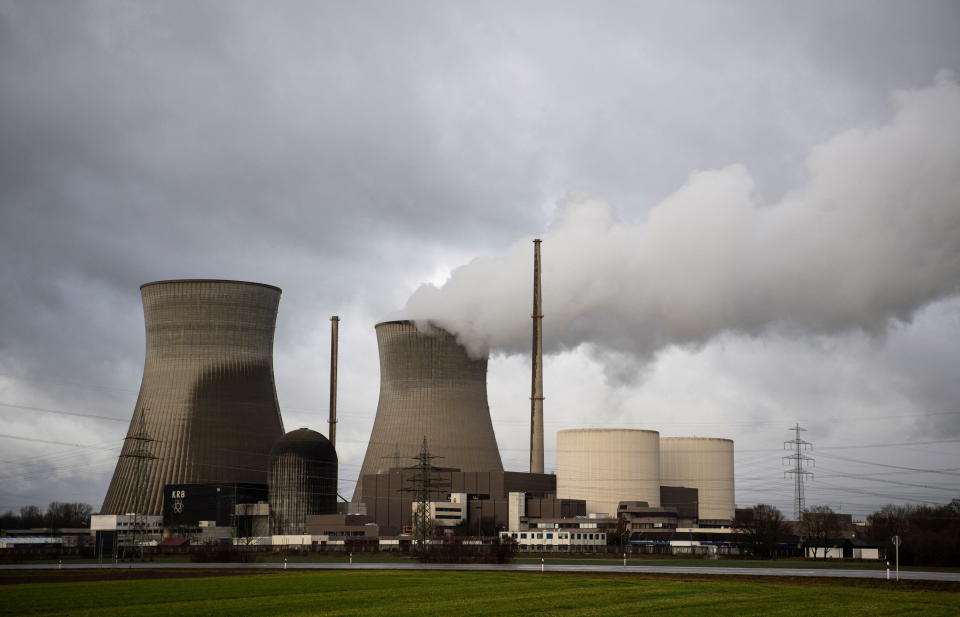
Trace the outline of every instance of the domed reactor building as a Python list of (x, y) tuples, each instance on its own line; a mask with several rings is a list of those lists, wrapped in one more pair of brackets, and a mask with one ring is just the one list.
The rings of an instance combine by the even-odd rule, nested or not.
[(250, 282), (215, 280), (177, 280), (148, 283), (141, 287), (146, 329), (146, 356), (141, 387), (128, 434), (100, 514), (138, 513), (160, 515), (164, 484), (197, 483), (266, 483), (271, 448), (284, 433), (273, 377), (273, 338), (281, 290), (273, 286)]
[(388, 472), (390, 468), (412, 466), (425, 438), (435, 466), (470, 472), (503, 471), (489, 410), (486, 386), (487, 358), (471, 358), (450, 332), (437, 327), (421, 332), (412, 321), (388, 321), (376, 325), (380, 362), (380, 396), (373, 429), (352, 501), (360, 502), (364, 475)]
[(315, 431), (302, 428), (286, 434), (275, 444), (270, 454), (269, 497), (271, 533), (283, 535), (303, 534), (308, 515), (335, 514), (337, 510), (337, 481), (338, 461), (334, 448), (326, 437)]

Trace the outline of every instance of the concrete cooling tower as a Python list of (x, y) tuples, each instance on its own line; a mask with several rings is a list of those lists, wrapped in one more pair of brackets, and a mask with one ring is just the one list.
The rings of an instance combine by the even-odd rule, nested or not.
[(429, 332), (421, 332), (411, 321), (389, 321), (376, 325), (380, 362), (380, 396), (374, 425), (353, 498), (354, 503), (359, 500), (363, 475), (387, 472), (392, 467), (413, 465), (425, 437), (431, 454), (440, 457), (434, 460), (435, 466), (457, 468), (463, 471), (499, 471), (503, 469), (489, 412), (486, 385), (487, 358), (470, 358), (466, 351), (449, 332), (435, 327)]
[(734, 445), (732, 440), (716, 438), (678, 437), (662, 437), (660, 441), (660, 461), (661, 483), (666, 486), (681, 486), (698, 489), (699, 515), (701, 524), (710, 521), (732, 521), (735, 514), (734, 473)]
[(557, 435), (556, 472), (557, 498), (586, 499), (587, 514), (605, 513), (616, 517), (619, 501), (646, 501), (652, 507), (660, 507), (660, 468), (659, 433), (655, 431), (624, 429), (572, 429), (559, 431)]
[(269, 285), (235, 281), (209, 280), (178, 280), (149, 283), (141, 286), (146, 328), (146, 356), (141, 387), (129, 431), (102, 508), (101, 514), (143, 513), (161, 514), (163, 484), (229, 482), (266, 483), (270, 449), (284, 433), (274, 385), (272, 354), (275, 323), (281, 290)]

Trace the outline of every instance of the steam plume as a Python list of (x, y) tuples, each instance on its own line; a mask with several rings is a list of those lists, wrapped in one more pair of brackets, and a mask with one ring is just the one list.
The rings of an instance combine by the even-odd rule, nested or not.
[[(544, 343), (546, 352), (590, 344), (597, 353), (643, 361), (666, 346), (703, 344), (724, 331), (756, 335), (772, 329), (803, 334), (832, 334), (856, 329), (881, 334), (892, 320), (908, 320), (923, 305), (960, 292), (960, 87), (954, 74), (943, 71), (929, 89), (895, 92), (893, 118), (883, 126), (848, 130), (813, 148), (807, 157), (808, 182), (775, 203), (759, 203), (751, 174), (741, 165), (693, 173), (684, 185), (636, 222), (620, 221), (611, 205), (592, 198), (572, 197), (562, 200), (543, 240)], [(454, 333), (475, 354), (492, 349), (517, 354), (529, 347), (529, 238), (521, 238), (503, 255), (479, 258), (455, 270), (444, 286), (423, 285), (411, 296), (403, 312), (407, 318), (428, 317)]]

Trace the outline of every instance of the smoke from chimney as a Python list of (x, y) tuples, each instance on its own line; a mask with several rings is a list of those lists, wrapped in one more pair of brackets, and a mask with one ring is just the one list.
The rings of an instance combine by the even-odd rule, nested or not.
[[(699, 345), (726, 331), (756, 336), (770, 330), (799, 334), (830, 334), (853, 330), (882, 333), (891, 320), (906, 320), (929, 302), (960, 293), (960, 89), (955, 76), (944, 71), (928, 89), (895, 93), (893, 119), (885, 125), (846, 131), (813, 148), (807, 159), (808, 181), (772, 204), (759, 201), (751, 174), (740, 165), (693, 173), (682, 187), (646, 212), (640, 221), (621, 221), (611, 206), (597, 199), (573, 197), (562, 200), (543, 240), (550, 246), (550, 268), (545, 274), (545, 299), (552, 313), (544, 325), (547, 353), (585, 345), (606, 362), (611, 377), (621, 365), (623, 374), (636, 374), (637, 365), (669, 345)], [(525, 301), (529, 292), (529, 238), (523, 238), (501, 255), (479, 258), (456, 269), (444, 286), (423, 285), (411, 296), (402, 315), (428, 318), (453, 333), (475, 355), (490, 350), (523, 354), (529, 347)]]

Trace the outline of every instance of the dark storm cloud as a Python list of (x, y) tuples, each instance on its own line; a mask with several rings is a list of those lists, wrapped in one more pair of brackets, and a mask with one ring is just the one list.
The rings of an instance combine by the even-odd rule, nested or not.
[[(0, 401), (129, 415), (142, 364), (143, 332), (137, 285), (160, 278), (215, 277), (260, 280), (284, 287), (277, 344), (280, 396), (309, 407), (319, 400), (314, 349), (327, 314), (349, 307), (356, 325), (345, 319), (345, 354), (355, 349), (357, 385), (376, 380), (369, 330), (374, 320), (399, 307), (414, 286), (478, 255), (496, 253), (546, 226), (552, 203), (572, 188), (606, 196), (626, 220), (636, 220), (694, 171), (742, 163), (769, 204), (804, 179), (803, 162), (809, 147), (848, 127), (881, 122), (890, 115), (889, 91), (926, 86), (940, 68), (960, 67), (960, 22), (956, 3), (761, 3), (417, 3), (1, 2), (0, 7), (0, 371)], [(58, 432), (56, 421), (3, 412), (10, 432)], [(11, 443), (11, 451), (30, 454), (42, 446)], [(52, 385), (50, 378), (83, 384), (81, 389)], [(92, 440), (106, 430), (78, 427)]]

